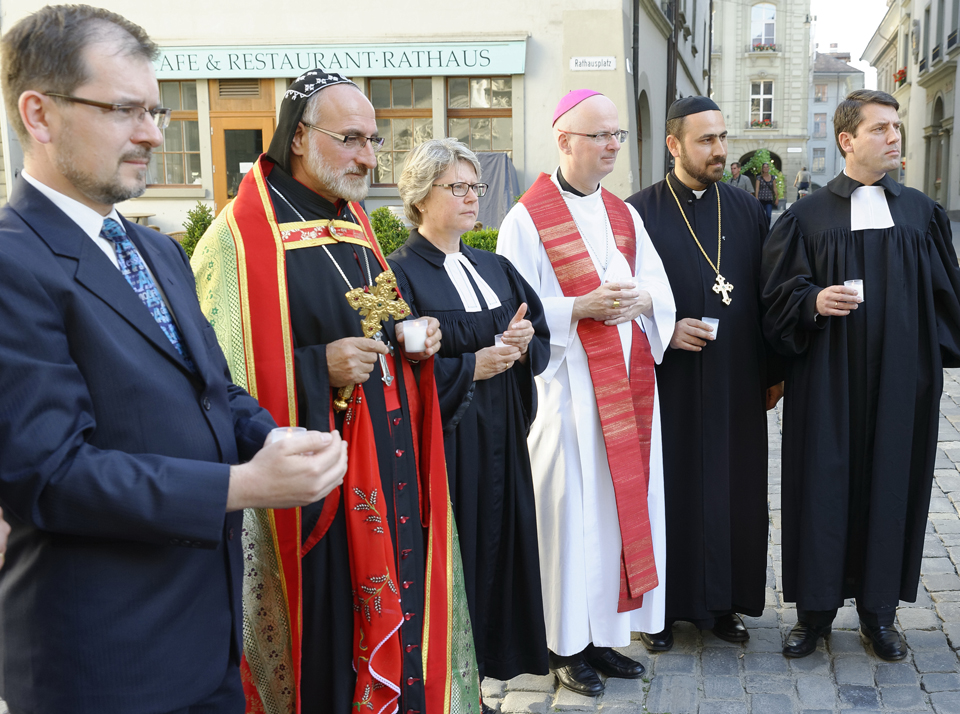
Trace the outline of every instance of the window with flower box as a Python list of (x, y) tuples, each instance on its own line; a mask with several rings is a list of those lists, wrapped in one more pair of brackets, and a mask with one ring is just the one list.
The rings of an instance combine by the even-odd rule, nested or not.
[(751, 10), (751, 44), (753, 48), (760, 47), (775, 49), (775, 31), (776, 7), (772, 4), (762, 3), (753, 6)]
[(750, 124), (752, 128), (758, 128), (773, 127), (773, 80), (764, 80), (751, 82)]

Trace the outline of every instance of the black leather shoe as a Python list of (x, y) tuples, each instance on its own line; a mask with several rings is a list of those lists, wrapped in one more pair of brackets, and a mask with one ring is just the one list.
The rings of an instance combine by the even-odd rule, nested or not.
[(672, 630), (672, 625), (661, 632), (652, 634), (644, 633), (640, 633), (640, 640), (649, 652), (662, 652), (669, 651), (674, 645), (674, 638)]
[(871, 627), (867, 625), (861, 619), (860, 624), (861, 637), (871, 642), (875, 654), (882, 659), (889, 661), (897, 661), (903, 659), (907, 653), (906, 645), (901, 634), (894, 625)]
[(800, 658), (805, 657), (815, 651), (819, 638), (828, 636), (833, 628), (830, 624), (824, 627), (815, 627), (798, 620), (791, 630), (784, 644), (782, 652), (785, 657)]
[(641, 677), (645, 671), (644, 665), (608, 647), (596, 647), (591, 644), (584, 651), (584, 657), (587, 663), (595, 669), (609, 677), (632, 679)]
[(719, 638), (728, 642), (735, 643), (746, 642), (749, 638), (749, 634), (739, 615), (734, 613), (725, 615), (716, 618), (714, 627), (712, 629), (713, 634)]
[(551, 662), (550, 670), (556, 675), (560, 685), (576, 693), (587, 696), (596, 696), (604, 692), (604, 685), (597, 673), (586, 661), (582, 653), (571, 657), (556, 658), (564, 663), (554, 667), (555, 662)]

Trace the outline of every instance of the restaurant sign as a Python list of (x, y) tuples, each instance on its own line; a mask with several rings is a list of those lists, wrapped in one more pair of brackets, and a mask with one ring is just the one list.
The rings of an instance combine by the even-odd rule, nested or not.
[(378, 76), (491, 75), (523, 74), (525, 63), (525, 40), (514, 41), (413, 43), (387, 44), (267, 46), (232, 46), (162, 47), (155, 68), (159, 80), (171, 80), (219, 78), (261, 78), (294, 77), (308, 70), (318, 68), (352, 77)]

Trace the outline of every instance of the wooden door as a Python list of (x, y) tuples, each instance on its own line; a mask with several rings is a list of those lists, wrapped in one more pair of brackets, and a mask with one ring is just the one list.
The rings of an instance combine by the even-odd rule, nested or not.
[(274, 119), (270, 117), (246, 116), (211, 118), (214, 183), (214, 196), (217, 214), (235, 197), (241, 180), (261, 154), (268, 149), (274, 130)]

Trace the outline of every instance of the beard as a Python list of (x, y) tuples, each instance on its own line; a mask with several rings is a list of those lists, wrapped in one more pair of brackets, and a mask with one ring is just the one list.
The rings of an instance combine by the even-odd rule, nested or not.
[(138, 178), (125, 182), (119, 172), (124, 162), (132, 160), (142, 160), (149, 161), (152, 153), (151, 148), (139, 147), (121, 156), (118, 162), (116, 173), (107, 180), (89, 173), (79, 166), (71, 152), (58, 152), (54, 158), (57, 169), (78, 191), (91, 200), (102, 205), (113, 205), (142, 195), (146, 187), (146, 166), (140, 173)]
[(366, 198), (368, 191), (366, 176), (368, 171), (366, 167), (357, 165), (344, 169), (338, 169), (332, 166), (327, 162), (315, 144), (311, 144), (308, 156), (309, 160), (308, 169), (313, 172), (323, 193), (334, 196), (349, 202), (359, 202)]
[[(695, 165), (686, 152), (681, 150), (680, 158), (681, 166), (687, 174), (698, 182), (705, 185), (716, 183), (722, 179), (726, 160), (726, 155), (716, 155), (710, 158), (709, 161), (702, 165)], [(719, 166), (710, 166), (706, 164), (720, 162)]]

